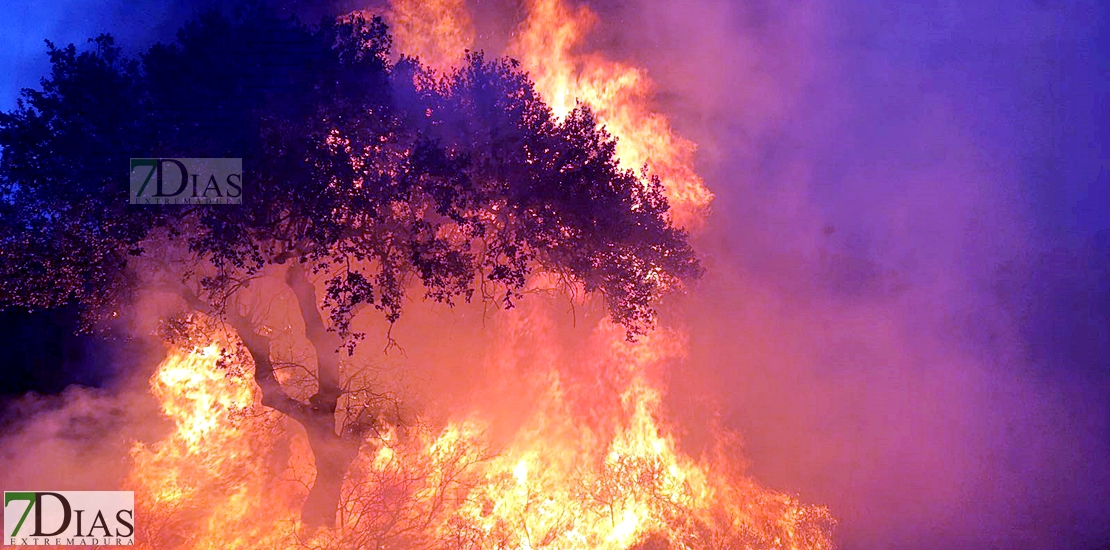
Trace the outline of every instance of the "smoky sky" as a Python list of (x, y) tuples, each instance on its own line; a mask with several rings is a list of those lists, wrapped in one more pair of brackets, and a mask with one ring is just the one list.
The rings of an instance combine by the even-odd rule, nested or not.
[(608, 7), (617, 22), (608, 32), (648, 65), (679, 128), (702, 145), (702, 171), (719, 198), (701, 247), (710, 269), (686, 316), (691, 326), (691, 373), (675, 373), (674, 385), (695, 393), (708, 387), (721, 396), (726, 421), (741, 428), (752, 471), (764, 482), (828, 505), (841, 520), (839, 538), (845, 548), (1104, 548), (1108, 544), (1110, 397), (1110, 263), (1108, 208), (1105, 8), (1093, 3), (956, 2), (772, 2), (724, 3), (705, 1)]
[[(1097, 2), (998, 1), (962, 2), (635, 0), (592, 4), (601, 17), (593, 41), (608, 54), (644, 65), (657, 83), (659, 107), (672, 115), (678, 131), (699, 142), (699, 168), (717, 197), (706, 231), (696, 238), (710, 272), (680, 305), (691, 343), (688, 371), (672, 375), (672, 404), (680, 411), (702, 394), (712, 395), (724, 423), (740, 430), (750, 470), (765, 484), (828, 506), (841, 521), (837, 537), (844, 548), (1108, 548), (1110, 542), (1110, 203), (1107, 9)], [(0, 106), (11, 107), (19, 87), (34, 86), (48, 68), (42, 39), (68, 44), (110, 30), (130, 52), (169, 38), (182, 21), (217, 2), (7, 2), (0, 21)], [(507, 33), (520, 10), (511, 2), (471, 2), (479, 29)], [(309, 20), (367, 5), (345, 1), (324, 6), (302, 1), (282, 8)], [(492, 45), (506, 39), (479, 34)]]

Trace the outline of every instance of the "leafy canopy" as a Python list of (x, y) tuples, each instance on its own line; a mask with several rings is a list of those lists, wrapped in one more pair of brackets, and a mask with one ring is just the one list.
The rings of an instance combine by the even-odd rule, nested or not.
[[(295, 261), (326, 275), (325, 309), (334, 329), (347, 336), (353, 312), (367, 304), (380, 309), (391, 323), (401, 315), (403, 295), (419, 281), (427, 299), (450, 303), (480, 295), (511, 307), (534, 271), (551, 273), (604, 295), (611, 316), (634, 334), (648, 329), (655, 318), (652, 304), (665, 290), (701, 274), (684, 232), (669, 224), (659, 182), (619, 168), (612, 140), (583, 106), (557, 121), (515, 62), (468, 54), (465, 65), (449, 75), (436, 75), (408, 57), (393, 58), (388, 30), (381, 20), (355, 17), (310, 27), (256, 8), (229, 18), (213, 12), (183, 27), (174, 43), (154, 45), (137, 59), (127, 59), (107, 34), (92, 40), (89, 51), (47, 45), (53, 70), (37, 90), (25, 90), (15, 111), (0, 114), (0, 304), (47, 308), (74, 301), (101, 315), (124, 304), (135, 287), (137, 265), (170, 240), (209, 268), (195, 277), (212, 299), (268, 265)], [(164, 157), (241, 157), (245, 168), (242, 206), (130, 206), (126, 170), (129, 157)]]

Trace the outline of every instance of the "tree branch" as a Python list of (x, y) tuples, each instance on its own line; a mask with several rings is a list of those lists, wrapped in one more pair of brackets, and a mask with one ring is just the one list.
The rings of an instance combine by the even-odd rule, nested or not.
[(305, 335), (316, 351), (318, 375), (318, 391), (311, 399), (313, 407), (319, 407), (330, 413), (335, 413), (338, 399), (342, 391), (338, 350), (342, 344), (342, 339), (334, 332), (328, 330), (318, 309), (315, 289), (301, 265), (298, 261), (292, 264), (287, 272), (286, 283), (292, 290), (296, 298), (305, 328)]
[(226, 312), (228, 321), (236, 330), (251, 356), (255, 364), (254, 378), (262, 392), (262, 403), (292, 418), (303, 425), (309, 421), (309, 409), (307, 405), (289, 396), (274, 375), (275, 369), (270, 357), (271, 338), (257, 333), (249, 320), (235, 312)]

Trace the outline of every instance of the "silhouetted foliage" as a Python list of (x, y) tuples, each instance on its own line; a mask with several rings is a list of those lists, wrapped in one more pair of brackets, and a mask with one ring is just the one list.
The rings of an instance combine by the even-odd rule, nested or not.
[[(48, 45), (53, 70), (39, 90), (25, 90), (16, 110), (0, 115), (0, 243), (0, 303), (44, 309), (75, 301), (100, 314), (111, 313), (131, 296), (135, 259), (143, 257), (155, 231), (187, 244), (195, 257), (216, 267), (202, 284), (213, 296), (269, 264), (298, 261), (314, 272), (329, 272), (324, 302), (333, 328), (346, 336), (353, 309), (371, 303), (392, 322), (400, 316), (406, 288), (414, 277), (424, 285), (426, 298), (448, 303), (471, 299), (478, 290), (510, 307), (535, 269), (551, 272), (605, 295), (611, 316), (636, 334), (653, 323), (652, 301), (664, 290), (700, 273), (684, 233), (666, 222), (667, 204), (657, 183), (618, 168), (612, 140), (584, 107), (557, 121), (514, 62), (470, 54), (465, 65), (452, 75), (434, 76), (413, 59), (390, 57), (390, 37), (382, 20), (354, 17), (312, 28), (256, 8), (233, 18), (211, 13), (183, 27), (175, 43), (155, 45), (135, 60), (126, 59), (108, 35), (97, 37), (87, 51)], [(242, 206), (133, 206), (128, 203), (127, 158), (148, 157), (243, 157), (245, 186)]]

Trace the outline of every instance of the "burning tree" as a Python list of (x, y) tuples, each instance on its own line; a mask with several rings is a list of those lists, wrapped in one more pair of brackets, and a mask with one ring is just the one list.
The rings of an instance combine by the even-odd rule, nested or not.
[[(654, 322), (653, 302), (664, 292), (700, 275), (700, 268), (682, 230), (670, 224), (660, 181), (619, 168), (614, 142), (584, 106), (557, 120), (513, 61), (468, 54), (462, 68), (440, 75), (405, 57), (390, 57), (391, 38), (381, 19), (354, 16), (312, 28), (253, 9), (230, 19), (213, 13), (183, 27), (175, 44), (153, 46), (136, 60), (125, 58), (107, 35), (94, 39), (92, 51), (48, 46), (53, 69), (40, 90), (26, 90), (16, 110), (0, 116), (0, 246), (0, 303), (41, 309), (77, 301), (92, 320), (118, 315), (140, 286), (155, 280), (176, 292), (189, 307), (216, 316), (234, 328), (250, 356), (262, 403), (302, 425), (307, 435), (317, 471), (303, 508), (303, 521), (316, 527), (333, 525), (345, 475), (361, 444), (379, 429), (381, 401), (367, 401), (337, 427), (339, 404), (346, 391), (341, 364), (361, 339), (351, 320), (366, 307), (377, 308), (391, 324), (400, 318), (405, 294), (422, 286), (424, 299), (448, 304), (479, 299), (511, 309), (535, 272), (603, 296), (610, 316), (632, 337), (646, 332)], [(243, 157), (246, 196), (241, 206), (130, 206), (122, 173), (129, 157)], [(306, 396), (284, 385), (276, 374), (282, 360), (245, 298), (252, 281), (275, 273), (282, 278), (315, 354), (311, 390)]]

